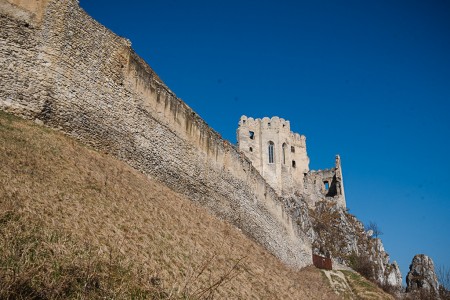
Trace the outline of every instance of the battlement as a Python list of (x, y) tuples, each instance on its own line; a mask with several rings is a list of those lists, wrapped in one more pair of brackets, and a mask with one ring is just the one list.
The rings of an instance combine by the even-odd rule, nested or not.
[(336, 156), (335, 168), (316, 171), (309, 171), (309, 159), (306, 149), (306, 136), (290, 131), (290, 122), (282, 118), (277, 117), (257, 119), (241, 116), (237, 131), (238, 149), (247, 156), (253, 165), (273, 188), (281, 195), (286, 196), (297, 194), (307, 195), (308, 203), (312, 206), (317, 199), (328, 198), (345, 207), (345, 200), (340, 162), (340, 157)]
[[(296, 146), (302, 147), (306, 147), (306, 137), (298, 133), (295, 133), (290, 130), (290, 121), (280, 118), (276, 116), (270, 118), (268, 117), (258, 118), (254, 119), (254, 118), (243, 115), (240, 119), (238, 126), (239, 126), (238, 131), (248, 130), (250, 135), (250, 132), (267, 131), (282, 132), (285, 134), (289, 135), (289, 141)], [(239, 136), (238, 141), (239, 143)]]
[(240, 120), (239, 125), (240, 127), (251, 128), (258, 128), (268, 130), (277, 130), (290, 131), (290, 122), (276, 116), (275, 116), (271, 118), (265, 117), (261, 119), (259, 118), (255, 119), (251, 118), (252, 117), (248, 118), (246, 116), (242, 116)]
[(251, 161), (253, 165), (273, 188), (281, 195), (285, 195), (292, 194), (302, 189), (303, 182), (302, 178), (303, 174), (309, 171), (309, 159), (306, 152), (306, 136), (290, 131), (290, 122), (282, 118), (275, 116), (271, 118), (265, 117), (261, 119), (250, 118), (246, 116), (242, 116), (239, 122), (239, 126), (237, 130), (237, 137), (239, 150), (247, 156)]
[(302, 267), (311, 263), (311, 245), (296, 222), (292, 221), (292, 212), (277, 192), (256, 169), (251, 160), (226, 141), (162, 82), (148, 64), (133, 51), (129, 41), (116, 35), (86, 14), (79, 6), (77, 0), (0, 0), (0, 36), (5, 40), (0, 45), (0, 60), (8, 67), (0, 68), (0, 109), (31, 119), (62, 131), (95, 148), (109, 153), (209, 210), (213, 214), (233, 224), (285, 263), (294, 267)]

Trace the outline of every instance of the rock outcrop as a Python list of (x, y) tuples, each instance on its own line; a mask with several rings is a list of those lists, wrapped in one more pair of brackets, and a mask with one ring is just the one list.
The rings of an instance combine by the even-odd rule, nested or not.
[(406, 278), (407, 288), (407, 293), (424, 292), (433, 295), (438, 298), (439, 283), (435, 271), (434, 264), (431, 258), (423, 254), (415, 255), (409, 268), (409, 271)]
[(397, 262), (390, 263), (390, 258), (383, 245), (381, 239), (372, 237), (365, 231), (364, 226), (356, 217), (350, 214), (336, 203), (328, 201), (318, 201), (314, 209), (310, 210), (311, 223), (312, 229), (304, 228), (305, 232), (310, 232), (307, 235), (310, 239), (314, 249), (324, 255), (329, 255), (339, 264), (348, 265), (366, 277), (377, 282), (381, 285), (388, 285), (397, 290), (401, 290), (402, 278)]
[[(296, 157), (304, 141), (299, 135), (292, 138), (295, 148), (276, 148), (285, 151), (285, 159), (290, 158), (290, 173), (299, 175), (308, 192), (280, 195), (260, 173), (247, 156), (225, 140), (167, 87), (150, 67), (132, 49), (129, 41), (116, 35), (95, 21), (80, 8), (77, 0), (42, 0), (36, 1), (0, 0), (0, 59), (5, 67), (0, 69), (0, 109), (10, 112), (60, 130), (99, 150), (107, 152), (202, 206), (218, 217), (234, 225), (288, 265), (299, 268), (311, 264), (312, 244), (319, 253), (328, 254), (336, 261), (367, 272), (375, 280), (382, 284), (401, 286), (401, 279), (397, 264), (389, 264), (389, 257), (379, 239), (368, 236), (362, 223), (346, 211), (342, 177), (339, 156), (333, 169), (303, 173), (299, 161), (307, 162), (305, 154)], [(278, 119), (264, 120), (268, 126)]]

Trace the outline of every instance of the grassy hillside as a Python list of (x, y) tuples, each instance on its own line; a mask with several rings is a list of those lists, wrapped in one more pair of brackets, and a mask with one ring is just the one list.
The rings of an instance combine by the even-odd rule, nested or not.
[[(288, 268), (261, 247), (244, 236), (238, 229), (213, 217), (204, 209), (110, 156), (95, 151), (58, 132), (18, 118), (0, 111), (0, 299), (93, 299), (97, 298), (134, 299), (277, 299), (390, 299), (387, 295), (353, 272), (342, 272), (349, 282), (343, 285), (327, 279), (331, 275), (310, 267), (297, 271)], [(370, 286), (370, 293), (366, 295), (354, 278)]]
[(207, 211), (121, 162), (86, 147), (56, 131), (39, 126), (4, 113), (0, 114), (0, 298), (105, 298), (208, 299), (214, 298), (227, 299), (330, 299), (337, 298), (319, 271), (313, 268), (296, 271), (287, 268), (274, 257), (230, 225), (209, 215)]

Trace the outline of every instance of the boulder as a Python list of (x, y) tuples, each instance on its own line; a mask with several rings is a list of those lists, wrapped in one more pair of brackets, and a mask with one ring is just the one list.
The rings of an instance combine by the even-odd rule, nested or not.
[(439, 285), (437, 277), (435, 271), (434, 264), (431, 258), (423, 254), (415, 255), (409, 268), (409, 271), (406, 278), (407, 287), (406, 291), (409, 293), (418, 291), (419, 292), (428, 292), (433, 294), (437, 296), (438, 294)]

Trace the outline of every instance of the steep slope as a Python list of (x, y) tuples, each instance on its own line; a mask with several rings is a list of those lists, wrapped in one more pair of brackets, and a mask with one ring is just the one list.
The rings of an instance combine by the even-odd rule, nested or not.
[(336, 297), (319, 271), (312, 267), (294, 272), (234, 227), (209, 215), (206, 210), (112, 157), (87, 148), (56, 131), (39, 126), (4, 113), (0, 113), (0, 298), (17, 297), (31, 298), (100, 297), (130, 297), (175, 298), (183, 296), (190, 298), (205, 298), (212, 294), (225, 299), (332, 299)]
[(279, 196), (245, 157), (230, 142), (225, 140), (194, 111), (165, 85), (149, 65), (133, 51), (129, 40), (119, 37), (93, 19), (81, 9), (77, 0), (0, 0), (0, 60), (5, 67), (0, 69), (0, 109), (43, 123), (50, 127), (56, 128), (101, 151), (106, 152), (156, 179), (187, 198), (200, 204), (218, 217), (232, 224), (288, 265), (299, 268), (311, 265), (311, 245), (285, 209)]
[(326, 201), (319, 201), (314, 209), (309, 212), (311, 219), (312, 228), (314, 232), (312, 240), (314, 247), (330, 254), (337, 260), (350, 266), (371, 280), (388, 289), (394, 291), (399, 291), (401, 287), (402, 279), (400, 271), (396, 262), (391, 263), (390, 258), (383, 245), (381, 239), (372, 237), (365, 231), (364, 226), (357, 218), (338, 206), (332, 202)]

